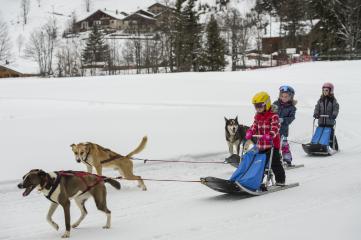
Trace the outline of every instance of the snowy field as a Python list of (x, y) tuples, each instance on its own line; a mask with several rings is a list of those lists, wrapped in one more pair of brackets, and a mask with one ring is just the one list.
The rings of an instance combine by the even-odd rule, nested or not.
[[(359, 122), (361, 115), (359, 110), (361, 87), (360, 77), (361, 61), (307, 63), (277, 68), (243, 72), (162, 74), (158, 75), (137, 75), (57, 79), (23, 78), (25, 79), (0, 79), (0, 138), (2, 170), (0, 176), (0, 239), (59, 239), (64, 230), (64, 219), (60, 207), (53, 217), (60, 227), (59, 233), (52, 229), (45, 219), (50, 202), (35, 190), (26, 198), (22, 197), (22, 191), (15, 188), (20, 178), (30, 169), (41, 168), (47, 171), (66, 169), (85, 170), (85, 166), (75, 162), (69, 144), (85, 141), (92, 141), (122, 154), (130, 152), (139, 142), (144, 134), (150, 138), (147, 147), (138, 157), (154, 159), (169, 159), (203, 161), (221, 161), (228, 155), (224, 132), (224, 117), (238, 117), (241, 123), (251, 124), (254, 111), (250, 98), (258, 91), (265, 90), (271, 94), (273, 102), (277, 96), (279, 86), (286, 83), (295, 87), (298, 111), (290, 133), (290, 139), (300, 142), (308, 142), (311, 136), (313, 108), (321, 92), (321, 86), (324, 81), (334, 82), (336, 96), (340, 104), (340, 112), (336, 131), (342, 151), (331, 157), (307, 157), (299, 144), (291, 144), (296, 163), (305, 164), (304, 168), (287, 171), (287, 182), (301, 182), (299, 187), (263, 196), (243, 199), (218, 193), (198, 183), (146, 182), (149, 191), (144, 192), (137, 188), (135, 182), (121, 181), (122, 190), (117, 191), (108, 185), (108, 205), (112, 213), (112, 228), (104, 231), (105, 216), (96, 209), (92, 201), (87, 202), (88, 216), (78, 228), (71, 231), (71, 239), (135, 239), (139, 240), (232, 239), (335, 239), (359, 240), (361, 235), (361, 193), (360, 160), (361, 146)], [(211, 176), (228, 178), (234, 170), (231, 166), (218, 164), (147, 163), (135, 162), (135, 173), (145, 178), (196, 180), (200, 177)], [(80, 213), (76, 206), (72, 203), (72, 220), (77, 219)], [(116, 172), (109, 169), (104, 174), (116, 177)]]

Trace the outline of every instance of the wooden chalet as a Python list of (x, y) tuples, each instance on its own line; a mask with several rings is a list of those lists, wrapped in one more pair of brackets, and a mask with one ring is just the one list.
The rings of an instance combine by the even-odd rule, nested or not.
[(148, 7), (148, 12), (150, 12), (156, 15), (160, 14), (161, 13), (170, 9), (174, 9), (170, 7), (162, 4), (160, 3), (156, 3)]
[(8, 78), (19, 77), (23, 77), (24, 75), (25, 74), (21, 73), (14, 69), (10, 67), (2, 65), (0, 65), (0, 78)]
[(91, 29), (96, 24), (99, 28), (108, 29), (121, 30), (125, 28), (123, 20), (127, 15), (126, 13), (122, 12), (120, 12), (117, 10), (114, 12), (107, 10), (101, 10), (99, 9), (93, 13), (83, 19), (79, 21), (74, 24), (74, 28), (76, 32), (87, 31)]
[(290, 48), (296, 48), (298, 53), (300, 51), (307, 52), (311, 49), (314, 40), (318, 34), (318, 30), (319, 21), (315, 19), (313, 23), (306, 21), (304, 23), (305, 27), (297, 35), (296, 39), (291, 39), (284, 35), (286, 34), (280, 32), (280, 25), (274, 22), (272, 23), (274, 31), (271, 31), (270, 26), (267, 27), (265, 37), (262, 38), (262, 52), (265, 54), (271, 54), (276, 52), (280, 52), (285, 49)]
[(154, 31), (156, 27), (157, 21), (155, 18), (156, 15), (148, 11), (143, 10), (139, 10), (136, 12), (131, 14), (123, 19), (123, 23), (125, 27), (125, 31), (133, 33), (135, 32), (140, 33), (145, 33)]

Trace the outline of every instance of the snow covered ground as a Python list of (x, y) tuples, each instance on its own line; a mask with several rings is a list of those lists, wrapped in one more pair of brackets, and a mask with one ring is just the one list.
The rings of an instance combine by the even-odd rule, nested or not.
[[(361, 154), (359, 98), (361, 90), (360, 75), (361, 61), (346, 61), (341, 62), (314, 62), (263, 70), (240, 72), (137, 75), (57, 79), (26, 78), (22, 79), (0, 79), (0, 144), (2, 152), (0, 182), (0, 239), (58, 239), (64, 229), (63, 213), (59, 207), (53, 219), (60, 224), (60, 232), (55, 232), (45, 220), (50, 202), (35, 191), (25, 198), (16, 186), (23, 174), (33, 168), (41, 168), (47, 171), (66, 169), (84, 170), (85, 166), (76, 163), (68, 145), (82, 141), (92, 141), (124, 154), (132, 150), (139, 142), (144, 134), (149, 136), (149, 143), (144, 151), (136, 156), (154, 159), (181, 159), (201, 161), (221, 161), (227, 156), (224, 132), (224, 118), (237, 116), (243, 124), (251, 124), (254, 111), (250, 98), (258, 91), (267, 90), (275, 101), (279, 85), (287, 83), (295, 87), (298, 104), (297, 118), (291, 128), (290, 139), (301, 142), (308, 142), (311, 136), (313, 107), (319, 97), (322, 83), (329, 80), (336, 85), (335, 93), (340, 105), (340, 113), (337, 125), (337, 131), (341, 152), (331, 157), (306, 157), (299, 144), (291, 144), (296, 163), (303, 163), (306, 167), (286, 172), (288, 182), (301, 182), (299, 187), (259, 197), (242, 199), (213, 191), (198, 183), (146, 182), (149, 191), (145, 192), (138, 189), (135, 182), (121, 181), (123, 189), (118, 192), (108, 185), (108, 205), (112, 213), (112, 228), (108, 230), (101, 229), (106, 217), (96, 209), (92, 201), (87, 202), (88, 216), (80, 226), (71, 232), (71, 239), (155, 239), (159, 240), (208, 239), (312, 239), (341, 239), (360, 240), (361, 201), (360, 152)], [(196, 180), (200, 177), (211, 176), (228, 178), (234, 170), (231, 166), (219, 164), (144, 163), (135, 161), (135, 173), (145, 178)], [(80, 213), (74, 203), (72, 209), (72, 220), (76, 219)], [(104, 173), (109, 176), (117, 176), (114, 170), (108, 170)]]

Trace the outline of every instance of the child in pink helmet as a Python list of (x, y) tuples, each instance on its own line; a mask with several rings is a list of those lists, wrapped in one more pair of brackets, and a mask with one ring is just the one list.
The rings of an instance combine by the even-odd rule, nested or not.
[[(336, 137), (334, 138), (334, 127), (336, 123), (336, 119), (338, 115), (339, 111), (339, 105), (334, 95), (334, 84), (328, 82), (323, 84), (322, 89), (322, 94), (320, 98), (315, 106), (313, 118), (318, 119), (318, 125), (321, 127), (330, 127), (332, 130), (330, 138), (330, 146), (333, 147), (334, 145), (334, 150), (338, 150), (338, 145)], [(333, 143), (333, 138), (334, 140), (335, 138), (335, 143)]]

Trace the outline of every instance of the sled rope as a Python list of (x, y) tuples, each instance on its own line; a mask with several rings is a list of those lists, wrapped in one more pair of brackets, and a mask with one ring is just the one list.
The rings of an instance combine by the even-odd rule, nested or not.
[(302, 145), (303, 144), (305, 144), (297, 141), (287, 139), (288, 142), (290, 142)]
[(198, 180), (189, 180), (171, 179), (157, 179), (149, 178), (131, 179), (125, 177), (119, 176), (117, 177), (112, 177), (114, 178), (109, 177), (109, 179), (120, 180), (139, 181), (137, 180), (149, 181), (166, 182), (176, 182), (193, 183), (199, 183), (204, 181)]
[(133, 160), (140, 161), (144, 161), (144, 163), (149, 162), (168, 162), (185, 163), (197, 163), (204, 164), (202, 163), (210, 164), (208, 163), (221, 164), (229, 164), (224, 162), (218, 161), (194, 161), (178, 160), (163, 160), (151, 159), (135, 158), (130, 158)]

